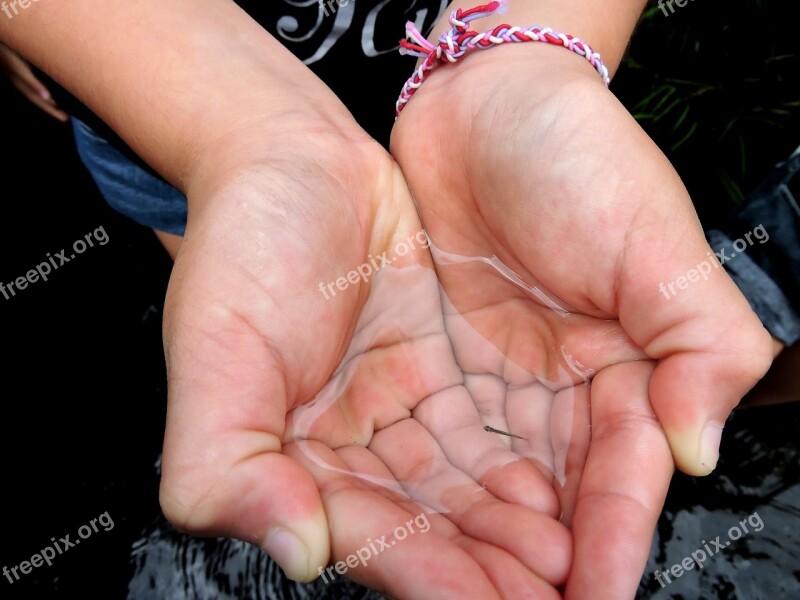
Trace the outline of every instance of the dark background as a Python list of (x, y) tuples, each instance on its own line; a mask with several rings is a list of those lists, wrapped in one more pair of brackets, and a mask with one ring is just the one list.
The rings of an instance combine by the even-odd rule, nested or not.
[[(87, 598), (266, 597), (246, 582), (237, 587), (223, 582), (205, 588), (187, 584), (187, 547), (211, 557), (220, 551), (213, 541), (194, 546), (162, 522), (157, 500), (157, 464), (162, 440), (166, 398), (160, 323), (171, 263), (151, 233), (106, 208), (76, 156), (68, 127), (45, 117), (2, 83), (0, 87), (0, 158), (3, 217), (0, 238), (0, 281), (9, 282), (101, 225), (109, 235), (109, 244), (92, 248), (9, 300), (0, 296), (0, 372), (0, 467), (3, 502), (0, 563), (11, 568), (61, 537), (108, 511), (115, 529), (97, 533), (12, 585), (0, 575), (0, 598)], [(666, 18), (654, 7), (640, 29), (614, 89), (676, 164), (708, 223), (732, 210), (773, 165), (800, 143), (796, 44), (794, 5), (768, 7), (760, 2), (722, 3), (695, 1)], [(727, 426), (720, 467), (705, 480), (676, 475), (657, 533), (648, 570), (667, 568), (740, 521), (757, 510), (765, 525), (763, 532), (749, 534), (709, 561), (704, 571), (690, 571), (663, 591), (649, 573), (640, 586), (640, 598), (800, 599), (800, 404), (738, 412)], [(147, 554), (155, 530), (182, 549)]]
[(12, 585), (0, 578), (0, 597), (52, 597), (58, 592), (109, 598), (124, 598), (130, 571), (130, 545), (158, 512), (155, 463), (159, 455), (164, 423), (166, 395), (160, 321), (171, 261), (150, 232), (116, 214), (105, 205), (76, 156), (69, 127), (55, 122), (3, 86), (2, 93), (2, 234), (0, 238), (0, 281), (16, 279), (56, 252), (103, 225), (110, 241), (104, 246), (96, 245), (52, 273), (47, 281), (38, 281), (8, 300), (0, 295), (0, 338), (2, 345), (0, 432), (3, 509), (0, 565), (14, 566), (67, 533), (74, 541), (78, 528), (107, 510), (116, 525), (110, 532), (100, 531), (55, 559), (53, 567), (42, 566)]

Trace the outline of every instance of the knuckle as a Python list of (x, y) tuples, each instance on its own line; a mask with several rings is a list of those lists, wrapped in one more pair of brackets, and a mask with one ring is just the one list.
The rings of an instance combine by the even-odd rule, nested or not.
[(159, 500), (164, 517), (177, 529), (183, 532), (196, 534), (211, 533), (215, 519), (213, 514), (208, 508), (208, 493), (201, 490), (191, 478), (184, 476), (171, 475), (162, 477), (159, 493)]
[(731, 345), (734, 350), (737, 378), (741, 380), (742, 384), (749, 388), (764, 376), (771, 366), (773, 359), (771, 335), (759, 324), (755, 327), (743, 327), (736, 333)]

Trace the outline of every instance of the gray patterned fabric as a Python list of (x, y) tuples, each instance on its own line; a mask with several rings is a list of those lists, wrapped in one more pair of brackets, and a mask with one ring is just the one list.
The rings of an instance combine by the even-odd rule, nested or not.
[(151, 600), (156, 599), (189, 600), (382, 600), (384, 596), (360, 586), (341, 576), (327, 584), (320, 578), (309, 584), (299, 584), (286, 578), (281, 569), (259, 548), (237, 540), (223, 539), (198, 539), (179, 533), (161, 518), (150, 527), (132, 550), (134, 573), (129, 584), (127, 600)]

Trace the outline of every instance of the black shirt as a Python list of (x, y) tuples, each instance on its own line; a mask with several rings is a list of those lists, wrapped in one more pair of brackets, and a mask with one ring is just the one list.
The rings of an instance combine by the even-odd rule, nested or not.
[[(370, 135), (387, 147), (394, 117), (394, 105), (404, 82), (413, 71), (416, 59), (398, 54), (399, 41), (405, 35), (405, 23), (412, 20), (423, 33), (428, 33), (449, 4), (448, 0), (343, 0), (341, 6), (334, 0), (325, 0), (324, 5), (314, 0), (238, 0), (238, 4), (271, 34), (314, 71), (336, 94)], [(104, 123), (70, 94), (51, 81), (46, 81), (51, 87), (55, 99), (63, 109), (90, 125), (98, 133), (138, 163), (143, 164)]]

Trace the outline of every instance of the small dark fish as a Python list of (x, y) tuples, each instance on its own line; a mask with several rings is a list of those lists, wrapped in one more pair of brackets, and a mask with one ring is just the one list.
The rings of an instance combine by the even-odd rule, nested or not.
[(501, 431), (486, 425), (483, 429), (488, 432), (495, 433), (527, 441), (526, 438), (507, 432)]

